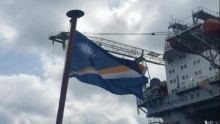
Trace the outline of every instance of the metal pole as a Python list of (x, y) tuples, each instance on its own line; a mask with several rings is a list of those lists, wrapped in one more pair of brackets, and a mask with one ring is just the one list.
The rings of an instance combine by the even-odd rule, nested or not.
[(77, 18), (79, 18), (83, 16), (84, 14), (84, 12), (80, 10), (72, 10), (68, 12), (67, 13), (66, 15), (71, 18), (70, 24), (71, 23), (72, 23), (71, 25), (69, 41), (67, 51), (65, 65), (63, 74), (61, 90), (60, 94), (60, 98), (58, 110), (56, 124), (62, 124), (63, 119), (63, 115), (65, 104), (67, 90), (68, 84), (68, 82), (70, 70), (71, 55), (73, 50), (73, 46), (75, 34), (76, 26), (77, 22)]

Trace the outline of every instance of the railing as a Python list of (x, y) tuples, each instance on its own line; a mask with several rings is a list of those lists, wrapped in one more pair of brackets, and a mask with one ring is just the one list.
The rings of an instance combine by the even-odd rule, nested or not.
[(200, 11), (203, 11), (211, 15), (218, 17), (220, 17), (219, 12), (215, 12), (204, 7), (200, 6), (197, 7), (192, 10), (192, 12), (193, 14)]
[(185, 26), (189, 25), (189, 23), (185, 21), (187, 19), (181, 20), (177, 18), (174, 18), (176, 19), (172, 19), (169, 23), (169, 27), (170, 26), (174, 24), (176, 24), (187, 25)]
[[(182, 21), (180, 19), (176, 18), (174, 20), (173, 18), (170, 22), (169, 20), (169, 26), (173, 25), (173, 24), (181, 22)], [(183, 23), (179, 23), (181, 24)]]
[(165, 40), (166, 39), (170, 37), (175, 36), (177, 34), (173, 31), (169, 31), (165, 36)]
[[(176, 35), (177, 34), (183, 32), (185, 30), (181, 31), (177, 33), (173, 32), (175, 31), (169, 32), (167, 33), (169, 34), (165, 35), (166, 37), (166, 39)], [(184, 29), (186, 30), (196, 25), (193, 25), (193, 23), (188, 23), (187, 26), (189, 28)], [(203, 23), (202, 19), (201, 21), (200, 19), (197, 24), (198, 24), (198, 25)]]

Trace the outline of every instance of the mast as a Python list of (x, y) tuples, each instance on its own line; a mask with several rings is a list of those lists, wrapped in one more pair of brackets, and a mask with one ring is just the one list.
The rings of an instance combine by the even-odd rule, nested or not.
[(73, 50), (73, 46), (75, 34), (76, 26), (77, 22), (77, 18), (79, 18), (83, 16), (84, 14), (84, 12), (80, 10), (72, 10), (68, 12), (67, 13), (66, 15), (72, 19), (70, 21), (71, 25), (70, 34), (68, 46), (67, 51), (65, 65), (63, 75), (61, 88), (59, 104), (57, 116), (56, 124), (62, 124), (63, 119), (63, 115), (65, 104), (67, 90), (68, 84), (68, 82), (70, 70), (71, 64), (70, 66), (71, 59), (71, 55)]

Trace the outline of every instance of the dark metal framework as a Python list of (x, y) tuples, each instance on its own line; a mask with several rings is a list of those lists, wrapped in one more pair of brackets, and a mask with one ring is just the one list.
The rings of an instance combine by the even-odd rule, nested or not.
[[(131, 58), (135, 59), (138, 62), (146, 61), (147, 62), (160, 65), (164, 65), (163, 55), (158, 53), (142, 49), (132, 46), (127, 45), (113, 41), (101, 38), (89, 36), (86, 36), (95, 43), (103, 48), (108, 51), (112, 53), (120, 55)], [(53, 36), (51, 36), (48, 38), (54, 42), (55, 41), (60, 43), (65, 44), (65, 43), (69, 36), (69, 32), (62, 32), (57, 35)]]
[(192, 11), (193, 24), (189, 23), (184, 23), (183, 24), (184, 20), (182, 20), (178, 22), (177, 19), (171, 21), (168, 28), (172, 28), (174, 32), (171, 37), (171, 35), (165, 40), (169, 41), (173, 39), (177, 41), (182, 45), (189, 49), (192, 53), (199, 55), (205, 59), (210, 62), (211, 65), (219, 69), (220, 69), (219, 60), (218, 56), (220, 53), (219, 49), (220, 45), (220, 40), (219, 35), (215, 35), (205, 34), (202, 29), (202, 25), (204, 21), (210, 18), (219, 19), (219, 13), (215, 12), (199, 6)]
[(220, 15), (219, 15), (220, 13), (219, 12), (215, 12), (204, 7), (200, 6), (197, 7), (192, 10), (192, 14), (193, 24), (198, 24), (200, 18), (200, 20), (206, 20), (211, 18), (219, 20), (220, 19)]
[(162, 57), (163, 55), (161, 54), (146, 50), (142, 49), (132, 46), (127, 45), (113, 41), (101, 38), (95, 37), (93, 37), (89, 36), (88, 38), (92, 40), (92, 41), (106, 50), (112, 53), (128, 57), (136, 59), (136, 61), (140, 62), (142, 61), (146, 61), (150, 63), (161, 65), (164, 65), (164, 62)]

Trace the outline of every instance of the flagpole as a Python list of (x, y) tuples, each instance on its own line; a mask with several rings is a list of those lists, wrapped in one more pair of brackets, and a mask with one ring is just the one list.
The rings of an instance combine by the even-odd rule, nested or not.
[(84, 14), (84, 12), (80, 10), (72, 10), (66, 13), (66, 15), (72, 19), (70, 20), (71, 26), (69, 40), (67, 51), (65, 65), (63, 75), (61, 88), (60, 95), (59, 105), (57, 115), (56, 124), (62, 124), (63, 118), (64, 109), (65, 105), (66, 96), (68, 84), (68, 82), (70, 70), (71, 55), (73, 50), (73, 46), (75, 34), (76, 26), (77, 22), (77, 18), (79, 18), (83, 16)]

